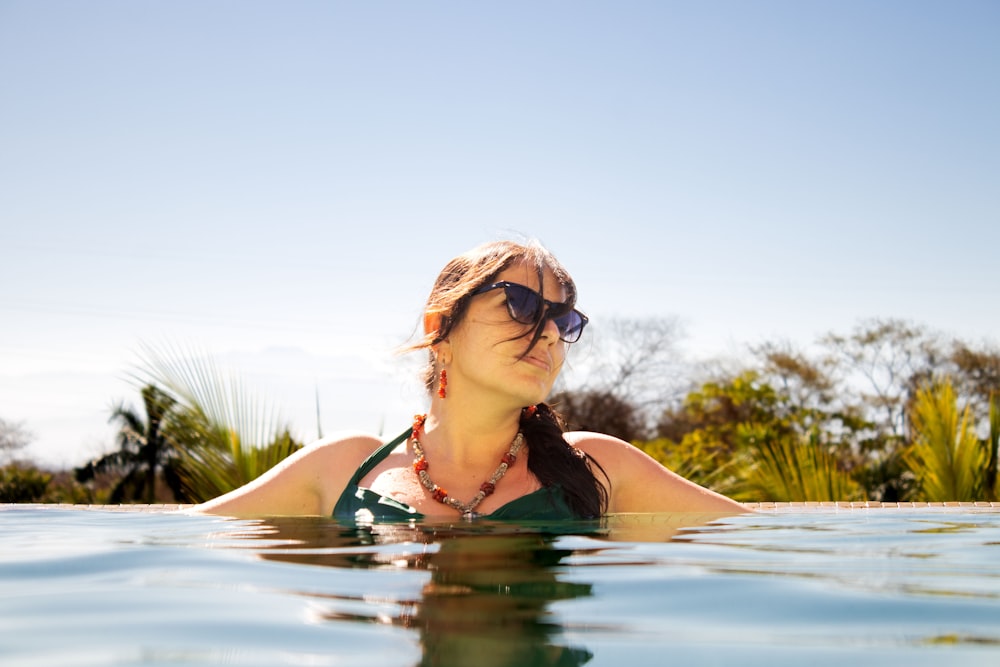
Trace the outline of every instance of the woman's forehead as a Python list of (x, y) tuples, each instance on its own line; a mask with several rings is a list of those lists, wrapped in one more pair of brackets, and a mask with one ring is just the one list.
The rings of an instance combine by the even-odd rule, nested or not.
[[(539, 291), (539, 278), (537, 268), (532, 264), (525, 262), (520, 262), (501, 271), (496, 277), (496, 281), (507, 281), (520, 284)], [(543, 297), (550, 301), (559, 302), (564, 301), (567, 297), (566, 289), (560, 283), (554, 272), (546, 266), (543, 272), (544, 280), (544, 290)]]

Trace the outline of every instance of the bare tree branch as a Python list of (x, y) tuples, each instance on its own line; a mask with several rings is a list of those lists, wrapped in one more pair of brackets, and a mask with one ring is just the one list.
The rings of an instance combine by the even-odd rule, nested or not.
[(0, 457), (7, 458), (12, 458), (15, 451), (22, 449), (28, 445), (33, 439), (34, 435), (23, 427), (23, 423), (17, 422), (12, 422), (0, 419)]

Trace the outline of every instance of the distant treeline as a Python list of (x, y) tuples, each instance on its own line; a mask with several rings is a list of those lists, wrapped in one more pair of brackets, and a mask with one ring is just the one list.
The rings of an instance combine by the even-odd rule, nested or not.
[(913, 501), (991, 501), (997, 498), (997, 454), (1000, 426), (1000, 351), (992, 344), (976, 345), (936, 334), (923, 327), (897, 320), (874, 320), (861, 323), (851, 333), (823, 335), (808, 351), (773, 342), (749, 348), (744, 359), (685, 369), (665, 336), (672, 330), (659, 321), (619, 323), (612, 344), (600, 347), (606, 360), (587, 385), (553, 397), (571, 428), (606, 432), (633, 442), (666, 466), (699, 483), (743, 501), (813, 501), (838, 500)]
[[(741, 359), (693, 363), (678, 352), (680, 337), (674, 320), (615, 320), (596, 330), (589, 352), (572, 374), (586, 378), (563, 386), (550, 400), (572, 429), (604, 432), (628, 440), (679, 474), (741, 501), (991, 501), (997, 498), (997, 453), (1000, 430), (1000, 351), (993, 345), (946, 338), (921, 326), (897, 320), (866, 320), (848, 334), (828, 334), (804, 351), (784, 342), (751, 346)], [(0, 469), (0, 502), (200, 502), (248, 482), (300, 447), (288, 425), (273, 420), (274, 410), (252, 397), (236, 378), (224, 375), (204, 356), (148, 350), (140, 378), (142, 410), (119, 404), (108, 417), (119, 426), (117, 450), (69, 473), (40, 470), (29, 462), (9, 462)], [(10, 459), (31, 438), (17, 423), (0, 421), (0, 452)]]

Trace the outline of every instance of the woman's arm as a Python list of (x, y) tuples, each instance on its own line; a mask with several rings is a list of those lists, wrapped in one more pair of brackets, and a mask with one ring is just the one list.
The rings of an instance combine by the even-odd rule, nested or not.
[(256, 479), (235, 490), (196, 506), (191, 510), (196, 512), (241, 517), (268, 516), (329, 516), (341, 492), (364, 459), (382, 443), (378, 438), (366, 435), (342, 435), (308, 445), (293, 454)]
[(634, 446), (620, 439), (598, 433), (582, 432), (564, 433), (566, 440), (592, 457), (606, 472), (610, 481), (608, 513), (636, 513), (689, 512), (731, 514), (748, 511), (741, 504), (679, 476)]

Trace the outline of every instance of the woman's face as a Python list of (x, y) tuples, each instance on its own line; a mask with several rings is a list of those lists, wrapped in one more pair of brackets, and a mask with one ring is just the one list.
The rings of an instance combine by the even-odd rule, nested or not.
[[(557, 326), (550, 320), (546, 320), (541, 336), (529, 353), (524, 354), (531, 343), (533, 326), (514, 321), (508, 313), (504, 288), (498, 288), (472, 297), (464, 318), (452, 331), (448, 340), (450, 359), (448, 366), (449, 393), (475, 390), (491, 392), (509, 398), (518, 407), (538, 403), (547, 397), (562, 367), (567, 345), (560, 340)], [(522, 262), (499, 273), (492, 282), (509, 281), (542, 292), (545, 299), (554, 302), (563, 302), (566, 298), (565, 291), (551, 271), (546, 270), (543, 291), (534, 268)]]

